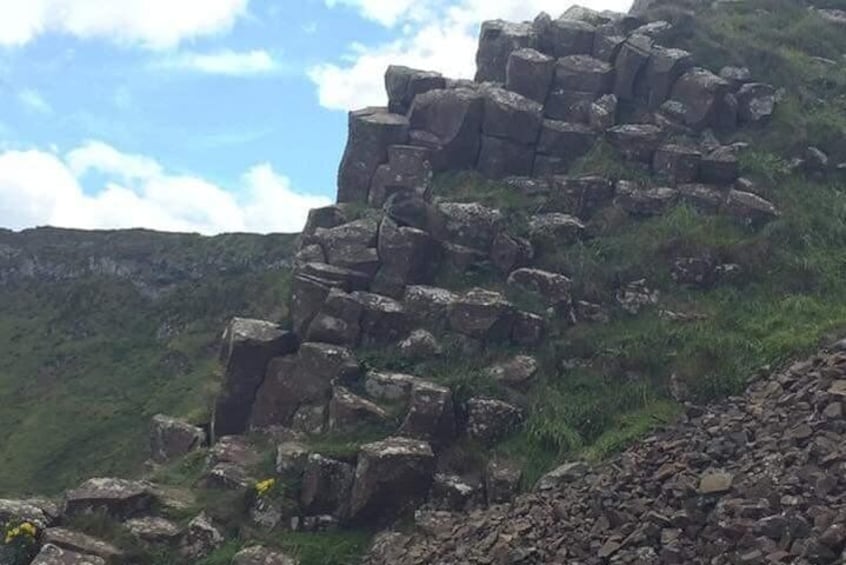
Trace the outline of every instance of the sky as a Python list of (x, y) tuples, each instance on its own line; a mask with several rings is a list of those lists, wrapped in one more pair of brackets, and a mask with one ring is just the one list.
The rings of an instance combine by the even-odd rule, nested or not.
[[(346, 139), (347, 110), (386, 103), (382, 80), (388, 64), (403, 64), (459, 78), (473, 78), (479, 24), (486, 19), (529, 20), (543, 10), (557, 17), (571, 5), (571, 1), (535, 0), (107, 0), (0, 0), (0, 227), (16, 230), (46, 225), (90, 229), (143, 228), (213, 234), (228, 232), (295, 232), (301, 229), (309, 209), (334, 202), (337, 169)], [(626, 12), (631, 0), (583, 0), (582, 6)]]

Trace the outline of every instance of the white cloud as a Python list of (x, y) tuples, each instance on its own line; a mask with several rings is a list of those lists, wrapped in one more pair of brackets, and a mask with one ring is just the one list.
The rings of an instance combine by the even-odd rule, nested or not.
[(83, 38), (104, 38), (121, 44), (136, 43), (152, 49), (170, 48), (188, 39), (228, 30), (239, 17), (245, 15), (249, 0), (99, 0), (0, 0), (0, 45), (13, 46), (26, 44), (43, 33), (52, 31), (66, 33)]
[(48, 114), (52, 113), (52, 108), (50, 105), (38, 91), (33, 89), (23, 89), (18, 94), (18, 100), (30, 111), (40, 114)]
[[(101, 142), (90, 142), (62, 156), (49, 151), (31, 150), (11, 150), (0, 153), (0, 221), (5, 228), (18, 229), (42, 225), (91, 229), (108, 229), (142, 227), (159, 230), (211, 234), (240, 231), (267, 233), (299, 231), (303, 226), (309, 209), (330, 204), (329, 198), (298, 193), (292, 189), (289, 179), (275, 172), (270, 164), (258, 164), (244, 173), (237, 186), (230, 191), (197, 176), (170, 174), (149, 157), (124, 154)], [(90, 193), (83, 189), (80, 177), (93, 169), (108, 179), (100, 190)]]
[[(309, 70), (308, 75), (317, 87), (320, 104), (328, 109), (348, 110), (374, 105), (383, 105), (386, 101), (383, 78), (385, 69), (391, 64), (400, 64), (427, 70), (435, 70), (454, 78), (472, 78), (475, 73), (475, 55), (477, 47), (479, 26), (482, 21), (499, 18), (511, 21), (531, 20), (543, 10), (557, 17), (570, 5), (556, 0), (460, 0), (448, 2), (441, 0), (427, 0), (392, 2), (388, 0), (325, 0), (328, 6), (343, 4), (356, 8), (363, 17), (378, 22), (387, 27), (401, 28), (400, 37), (392, 42), (375, 46), (352, 45), (342, 62), (318, 65)], [(586, 0), (581, 4), (599, 10), (628, 11), (632, 0)]]
[(170, 69), (185, 70), (211, 74), (234, 76), (240, 76), (272, 73), (281, 69), (281, 65), (276, 61), (270, 53), (264, 50), (254, 50), (243, 52), (238, 52), (230, 50), (223, 50), (210, 53), (185, 52), (166, 58), (159, 62), (159, 66)]

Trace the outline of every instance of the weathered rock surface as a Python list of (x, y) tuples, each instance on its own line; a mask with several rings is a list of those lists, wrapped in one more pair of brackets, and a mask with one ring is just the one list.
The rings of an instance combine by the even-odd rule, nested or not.
[(354, 469), (351, 465), (316, 454), (311, 454), (308, 459), (303, 476), (300, 494), (300, 503), (306, 515), (316, 515), (327, 514), (332, 515), (339, 519), (345, 519), (349, 512), (350, 496), (352, 491), (354, 476)]
[(504, 438), (517, 429), (523, 418), (522, 412), (516, 407), (505, 402), (488, 398), (473, 398), (468, 401), (467, 406), (468, 419), (467, 426), (467, 432), (470, 437), (486, 444), (492, 444)]
[(225, 375), (221, 393), (217, 396), (214, 418), (214, 435), (218, 437), (243, 432), (247, 429), (251, 409), (256, 393), (264, 378), (267, 366), (271, 358), (292, 353), (298, 345), (296, 336), (279, 328), (276, 324), (264, 321), (235, 318), (229, 325), (224, 334), (220, 357), (225, 369)]
[(384, 425), (390, 417), (386, 411), (374, 403), (353, 393), (344, 387), (336, 386), (333, 390), (329, 408), (328, 430), (343, 433), (353, 433), (362, 427)]
[(399, 431), (400, 436), (422, 439), (434, 444), (443, 445), (453, 438), (456, 432), (455, 411), (453, 400), (453, 391), (449, 388), (418, 379), (413, 385), (409, 393), (408, 411)]
[(129, 520), (123, 524), (131, 534), (141, 541), (152, 544), (168, 544), (177, 540), (182, 533), (182, 528), (172, 521), (158, 517), (144, 517)]
[(555, 58), (530, 48), (522, 48), (511, 53), (507, 63), (505, 84), (507, 89), (542, 104), (546, 101), (555, 71)]
[(151, 422), (150, 441), (152, 459), (157, 462), (162, 463), (187, 454), (202, 447), (206, 440), (206, 434), (202, 429), (183, 421), (160, 414), (153, 417)]
[(32, 562), (32, 565), (106, 565), (107, 562), (102, 558), (97, 556), (83, 554), (63, 549), (51, 544), (45, 544)]
[(271, 550), (262, 546), (253, 546), (241, 550), (232, 558), (232, 565), (298, 565), (299, 561), (294, 558), (279, 551)]
[(510, 359), (492, 366), (486, 370), (487, 375), (493, 380), (510, 388), (521, 390), (526, 390), (535, 382), (539, 368), (539, 364), (535, 358), (527, 355), (519, 355)]
[(487, 341), (505, 340), (510, 335), (513, 324), (513, 307), (501, 293), (477, 288), (469, 291), (457, 298), (448, 308), (448, 316), (450, 327), (458, 333), (474, 338)]
[(407, 114), (416, 95), (433, 90), (446, 88), (446, 80), (440, 73), (420, 70), (398, 65), (390, 65), (385, 74), (385, 86), (389, 101), (388, 111), (397, 114)]
[(649, 437), (602, 465), (593, 467), (581, 462), (567, 463), (542, 479), (537, 492), (519, 497), (513, 504), (480, 511), (440, 515), (436, 527), (412, 534), (389, 533), (379, 536), (365, 563), (447, 563), (487, 563), (506, 562), (598, 564), (605, 563), (763, 563), (833, 564), (842, 562), (846, 537), (843, 526), (846, 491), (839, 488), (846, 430), (841, 407), (846, 396), (846, 353), (838, 352), (817, 356), (753, 383), (746, 393), (708, 408), (691, 409), (678, 423)]
[(67, 551), (99, 557), (109, 563), (121, 563), (125, 553), (110, 543), (79, 532), (64, 528), (48, 528), (44, 533), (43, 539), (44, 543), (52, 545)]
[(93, 478), (86, 481), (79, 487), (66, 492), (64, 514), (69, 516), (94, 513), (102, 511), (109, 515), (118, 519), (126, 519), (148, 511), (155, 502), (155, 497), (146, 483), (115, 478)]
[(570, 290), (573, 282), (567, 277), (558, 273), (553, 273), (537, 269), (524, 268), (516, 270), (509, 275), (507, 285), (511, 291), (517, 291), (530, 294), (547, 306), (554, 307), (569, 304), (571, 299)]
[(409, 116), (412, 130), (410, 136), (411, 144), (427, 147), (433, 151), (433, 169), (436, 171), (471, 168), (475, 166), (481, 141), (480, 135), (484, 106), (484, 96), (477, 91), (464, 88), (429, 91), (415, 97)]
[(432, 481), (435, 459), (430, 445), (424, 441), (395, 437), (363, 446), (359, 455), (351, 501), (351, 514), (353, 519), (358, 522), (389, 519), (413, 507), (425, 498)]
[(201, 513), (190, 521), (187, 527), (185, 534), (179, 544), (179, 551), (180, 555), (187, 559), (194, 561), (198, 561), (206, 557), (219, 547), (224, 544), (224, 537), (220, 530), (214, 525), (209, 517), (205, 513)]
[(520, 49), (530, 47), (532, 43), (533, 31), (531, 24), (511, 23), (500, 20), (484, 21), (481, 27), (478, 52), (476, 57), (477, 69), (475, 80), (479, 82), (491, 81), (502, 83), (506, 81), (506, 69), (511, 53)]

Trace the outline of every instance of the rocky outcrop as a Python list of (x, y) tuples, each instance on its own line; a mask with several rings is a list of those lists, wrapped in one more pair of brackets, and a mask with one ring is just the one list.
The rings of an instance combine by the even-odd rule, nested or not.
[(202, 429), (180, 420), (161, 415), (157, 415), (152, 418), (150, 435), (151, 455), (153, 460), (160, 463), (166, 462), (174, 458), (182, 456), (203, 446), (206, 441), (206, 434)]
[(250, 417), (250, 412), (258, 390), (264, 379), (268, 364), (273, 357), (289, 354), (296, 350), (298, 340), (294, 334), (283, 330), (271, 322), (236, 318), (229, 325), (224, 333), (220, 357), (225, 370), (221, 393), (217, 397), (215, 408), (213, 430), (216, 437), (244, 432), (247, 428)]
[(64, 514), (68, 516), (101, 512), (119, 519), (127, 519), (143, 513), (149, 510), (155, 502), (155, 497), (147, 484), (141, 482), (115, 478), (93, 478), (86, 481), (77, 488), (66, 492), (65, 497)]
[(846, 393), (846, 356), (841, 352), (814, 357), (752, 384), (746, 394), (706, 409), (691, 407), (678, 424), (641, 442), (597, 468), (581, 462), (570, 462), (541, 479), (536, 493), (520, 497), (515, 504), (472, 513), (440, 515), (437, 529), (426, 528), (427, 535), (387, 533), (379, 536), (366, 563), (449, 563), (458, 559), (484, 563), (508, 556), (540, 563), (694, 563), (707, 562), (756, 563), (839, 563), (845, 558), (846, 540), (842, 529), (844, 494), (838, 487), (839, 465), (843, 458), (843, 403)]

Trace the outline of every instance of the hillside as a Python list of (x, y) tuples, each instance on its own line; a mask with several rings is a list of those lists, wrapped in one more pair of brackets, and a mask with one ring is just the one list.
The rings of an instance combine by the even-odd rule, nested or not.
[(293, 236), (226, 235), (212, 238), (141, 231), (90, 232), (44, 228), (19, 232), (0, 231), (0, 395), (0, 426), (9, 432), (0, 436), (0, 494), (55, 493), (95, 473), (136, 473), (146, 457), (143, 448), (151, 415), (160, 412), (178, 413), (206, 422), (216, 348), (222, 322), (237, 313), (283, 320), (286, 311), (279, 298), (286, 292)]
[[(204, 334), (208, 357), (195, 357), (193, 383), (217, 385), (209, 395), (175, 398), (174, 381), (148, 389), (172, 402), (152, 423), (143, 481), (104, 477), (107, 467), (54, 500), (0, 501), (0, 517), (37, 529), (19, 562), (47, 565), (57, 554), (69, 562), (337, 565), (355, 563), (765, 563), (832, 564), (842, 562), (846, 548), (846, 500), (842, 497), (846, 238), (846, 4), (768, 0), (667, 2), (643, 0), (628, 14), (599, 13), (575, 6), (557, 18), (542, 13), (533, 22), (483, 22), (474, 81), (456, 80), (429, 71), (391, 65), (384, 74), (389, 106), (350, 112), (348, 144), (339, 167), (337, 204), (313, 210), (291, 253), (287, 286), (242, 286), (237, 319), (218, 319), (220, 366), (212, 379), (212, 333)], [(209, 305), (187, 290), (155, 299), (168, 300), (207, 316)], [(151, 297), (160, 294), (137, 264), (126, 282)], [(130, 415), (138, 420), (160, 410), (145, 406)]]

